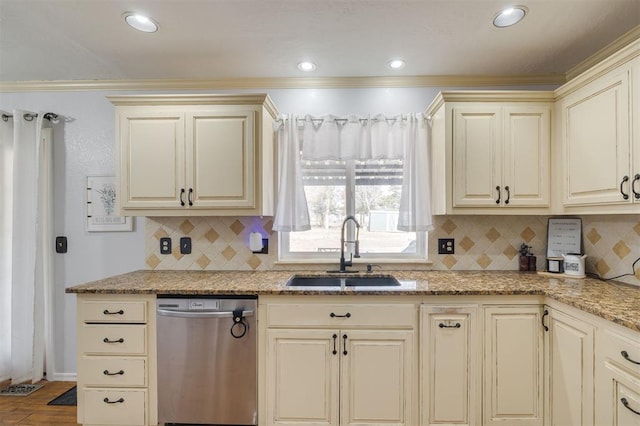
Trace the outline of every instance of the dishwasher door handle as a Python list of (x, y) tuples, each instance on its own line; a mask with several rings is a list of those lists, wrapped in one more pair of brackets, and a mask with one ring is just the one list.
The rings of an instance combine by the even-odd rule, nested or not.
[[(180, 311), (157, 309), (157, 314), (163, 316), (171, 317), (190, 318), (231, 318), (235, 315), (233, 311), (219, 311), (209, 312), (187, 311)], [(242, 317), (250, 317), (254, 315), (254, 310), (247, 310), (242, 312)]]

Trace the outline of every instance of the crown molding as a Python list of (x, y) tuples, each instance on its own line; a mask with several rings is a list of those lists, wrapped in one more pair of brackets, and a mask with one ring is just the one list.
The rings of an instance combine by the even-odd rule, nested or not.
[(558, 85), (566, 83), (564, 74), (541, 74), (537, 75), (497, 75), (481, 76), (465, 75), (370, 77), (332, 77), (274, 78), (240, 78), (193, 80), (168, 79), (164, 80), (73, 80), (0, 82), (0, 92), (77, 91), (123, 91), (166, 90), (217, 90), (240, 89), (313, 89), (336, 88), (395, 88), (418, 87), (477, 87), (510, 86)]
[(597, 64), (603, 61), (622, 49), (640, 38), (640, 25), (638, 25), (632, 29), (584, 60), (573, 67), (566, 72), (566, 80), (569, 81), (586, 71), (590, 69)]
[(446, 102), (518, 102), (552, 102), (556, 99), (554, 91), (544, 90), (545, 91), (525, 90), (511, 90), (507, 91), (499, 90), (473, 90), (467, 91), (457, 90), (455, 91), (442, 91), (438, 93), (432, 102), (425, 110), (426, 115), (432, 115)]

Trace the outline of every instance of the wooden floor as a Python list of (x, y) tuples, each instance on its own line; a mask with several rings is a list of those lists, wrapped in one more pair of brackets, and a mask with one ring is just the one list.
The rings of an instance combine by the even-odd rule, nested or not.
[[(76, 406), (51, 406), (46, 404), (75, 385), (75, 382), (48, 382), (44, 381), (45, 386), (27, 396), (22, 397), (16, 396), (0, 396), (0, 425), (21, 425), (46, 426), (44, 425), (69, 426), (76, 426)], [(0, 383), (0, 388), (5, 387), (7, 383)]]

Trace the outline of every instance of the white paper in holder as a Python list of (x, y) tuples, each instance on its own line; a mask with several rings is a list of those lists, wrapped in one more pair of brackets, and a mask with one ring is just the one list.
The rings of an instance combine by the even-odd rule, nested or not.
[(263, 247), (262, 234), (258, 232), (253, 232), (251, 233), (250, 234), (250, 250), (253, 252), (258, 252), (262, 251)]

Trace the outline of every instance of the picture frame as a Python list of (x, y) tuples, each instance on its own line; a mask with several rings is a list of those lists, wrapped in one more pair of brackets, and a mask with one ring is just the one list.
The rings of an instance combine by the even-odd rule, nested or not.
[(117, 194), (116, 189), (115, 176), (87, 176), (87, 195), (86, 206), (87, 228), (87, 232), (112, 232), (133, 231), (133, 222), (131, 217), (125, 216), (117, 216), (115, 208), (115, 203)]

